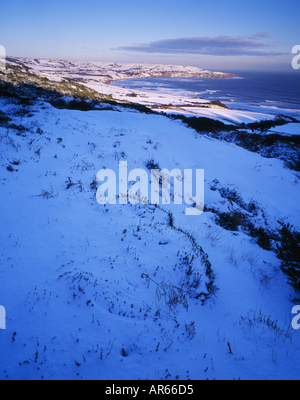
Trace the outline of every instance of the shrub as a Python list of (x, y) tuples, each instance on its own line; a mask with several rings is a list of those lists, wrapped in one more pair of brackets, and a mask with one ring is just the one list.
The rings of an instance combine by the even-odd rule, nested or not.
[(278, 324), (278, 320), (273, 320), (269, 315), (263, 314), (261, 309), (258, 311), (254, 310), (250, 310), (245, 316), (240, 317), (239, 325), (241, 326), (245, 333), (249, 333), (251, 331), (256, 331), (258, 338), (261, 338), (264, 334), (268, 334), (268, 336), (272, 335), (275, 339), (280, 338), (284, 341), (288, 339), (291, 340), (292, 336), (291, 326), (286, 329), (282, 329)]
[(237, 191), (236, 189), (231, 189), (228, 187), (221, 187), (219, 190), (220, 194), (222, 197), (227, 199), (231, 202), (233, 202), (240, 206), (241, 207), (246, 209), (247, 205), (244, 202), (241, 196)]
[(260, 209), (259, 205), (256, 201), (252, 199), (249, 203), (246, 208), (247, 211), (251, 213), (255, 216), (259, 215), (258, 214), (259, 209)]
[(8, 122), (12, 120), (11, 118), (7, 116), (1, 111), (0, 112), (0, 126), (6, 126)]
[(290, 285), (292, 285), (296, 292), (300, 293), (300, 232), (296, 231), (291, 224), (280, 223), (281, 227), (279, 230), (280, 240), (280, 244), (277, 244), (276, 252), (277, 256), (281, 261), (281, 269), (288, 277), (288, 281)]
[(216, 215), (216, 223), (220, 226), (227, 230), (234, 231), (238, 231), (239, 227), (241, 227), (242, 231), (248, 235), (254, 238), (256, 243), (262, 248), (266, 250), (271, 250), (272, 246), (272, 240), (274, 235), (268, 230), (262, 227), (256, 228), (252, 222), (250, 221), (248, 216), (237, 210), (235, 210), (228, 213), (224, 212)]
[(146, 165), (147, 169), (151, 170), (152, 169), (159, 169), (160, 171), (160, 167), (159, 164), (154, 161), (153, 157), (149, 158), (146, 162)]
[(90, 186), (91, 190), (96, 190), (97, 188), (97, 180), (95, 179), (91, 182)]
[(256, 237), (256, 243), (262, 248), (266, 250), (270, 250), (271, 248), (271, 235), (269, 231), (261, 227), (257, 228), (254, 228), (251, 233), (251, 236)]
[(253, 131), (256, 130), (260, 130), (261, 133), (267, 132), (270, 129), (276, 126), (284, 125), (288, 122), (286, 120), (280, 117), (278, 117), (274, 120), (263, 120), (258, 122), (258, 121), (252, 123), (248, 123), (247, 126), (249, 128)]
[(141, 277), (146, 278), (147, 286), (149, 287), (151, 281), (157, 285), (155, 297), (157, 307), (159, 312), (159, 307), (158, 303), (159, 303), (162, 297), (164, 298), (166, 307), (169, 314), (174, 317), (178, 314), (176, 309), (178, 304), (182, 304), (182, 305), (188, 312), (188, 303), (186, 297), (186, 292), (182, 289), (170, 284), (164, 282), (158, 283), (151, 278), (148, 274), (142, 273)]
[(170, 210), (168, 213), (168, 224), (170, 227), (174, 227), (174, 217), (172, 212)]
[(239, 226), (241, 225), (245, 225), (247, 221), (247, 218), (242, 212), (235, 210), (228, 213), (224, 212), (217, 215), (216, 218), (216, 223), (222, 227), (227, 230), (236, 231), (237, 231)]
[(224, 124), (223, 122), (204, 117), (188, 117), (181, 115), (174, 114), (167, 116), (171, 119), (176, 120), (180, 120), (189, 127), (197, 131), (198, 132), (213, 132), (228, 131), (235, 130), (237, 126)]

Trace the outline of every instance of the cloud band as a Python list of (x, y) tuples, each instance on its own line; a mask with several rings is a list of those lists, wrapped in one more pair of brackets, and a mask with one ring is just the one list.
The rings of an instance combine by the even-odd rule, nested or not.
[(208, 37), (179, 38), (156, 41), (145, 44), (138, 44), (130, 46), (119, 47), (113, 50), (130, 51), (148, 53), (181, 54), (196, 54), (203, 55), (226, 56), (239, 56), (243, 55), (248, 56), (277, 56), (286, 54), (287, 53), (272, 51), (273, 43), (262, 41), (270, 36), (268, 32), (260, 32), (250, 36), (231, 37), (229, 36), (219, 36), (214, 38)]

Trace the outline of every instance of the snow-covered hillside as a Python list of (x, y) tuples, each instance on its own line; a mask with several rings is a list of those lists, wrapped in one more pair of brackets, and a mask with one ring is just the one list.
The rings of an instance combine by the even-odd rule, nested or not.
[(94, 62), (86, 61), (51, 60), (49, 59), (33, 59), (17, 57), (8, 57), (7, 62), (18, 65), (25, 65), (36, 73), (51, 77), (70, 77), (81, 80), (90, 80), (96, 82), (109, 82), (113, 80), (132, 78), (163, 77), (179, 77), (202, 78), (231, 78), (235, 76), (234, 74), (221, 72), (214, 72), (195, 67), (190, 66), (172, 65), (166, 64), (124, 63)]
[[(126, 109), (85, 111), (58, 109), (41, 100), (24, 105), (21, 100), (1, 98), (0, 161), (1, 212), (0, 217), (0, 304), (6, 308), (6, 330), (0, 331), (0, 379), (299, 379), (300, 332), (291, 327), (294, 292), (280, 268), (280, 261), (276, 256), (273, 243), (270, 251), (263, 248), (240, 226), (247, 218), (257, 227), (276, 231), (279, 227), (278, 221), (292, 224), (300, 231), (299, 173), (285, 167), (284, 161), (274, 158), (267, 158), (231, 143), (200, 134), (184, 125), (182, 121)], [(154, 205), (150, 204), (100, 205), (96, 200), (97, 172), (105, 168), (117, 171), (121, 160), (127, 161), (129, 171), (139, 167), (150, 173), (149, 164), (169, 169), (205, 169), (205, 210), (200, 216), (185, 216), (185, 204)], [(240, 217), (238, 230), (226, 230), (217, 223), (221, 212)]]

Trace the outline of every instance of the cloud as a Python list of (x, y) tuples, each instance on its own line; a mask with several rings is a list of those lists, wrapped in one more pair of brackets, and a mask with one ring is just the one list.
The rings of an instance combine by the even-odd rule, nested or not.
[(138, 44), (130, 46), (119, 47), (113, 50), (131, 51), (149, 53), (180, 54), (195, 54), (204, 55), (227, 56), (240, 56), (244, 55), (249, 56), (277, 56), (287, 54), (280, 52), (272, 51), (273, 44), (262, 40), (270, 37), (271, 35), (267, 32), (259, 32), (249, 36), (231, 37), (229, 36), (205, 37), (182, 38), (162, 40), (144, 44)]
[(86, 51), (93, 52), (97, 52), (98, 50), (94, 48), (85, 47), (81, 47), (81, 49)]
[(254, 34), (249, 36), (249, 38), (255, 39), (264, 38), (271, 37), (272, 35), (268, 32), (258, 32)]

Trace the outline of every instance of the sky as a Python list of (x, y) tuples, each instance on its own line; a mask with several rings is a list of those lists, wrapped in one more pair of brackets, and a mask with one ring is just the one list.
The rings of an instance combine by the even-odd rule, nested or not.
[(139, 0), (71, 0), (53, 0), (49, 1), (25, 0), (0, 0), (0, 45), (5, 47), (7, 56), (38, 58), (135, 63), (156, 63), (194, 66), (215, 71), (248, 70), (292, 71), (291, 63), (293, 58), (292, 49), (295, 45), (300, 45), (300, 4), (299, 0), (275, 0), (269, 1), (259, 0), (216, 0), (212, 1), (192, 0), (153, 0), (148, 2)]

